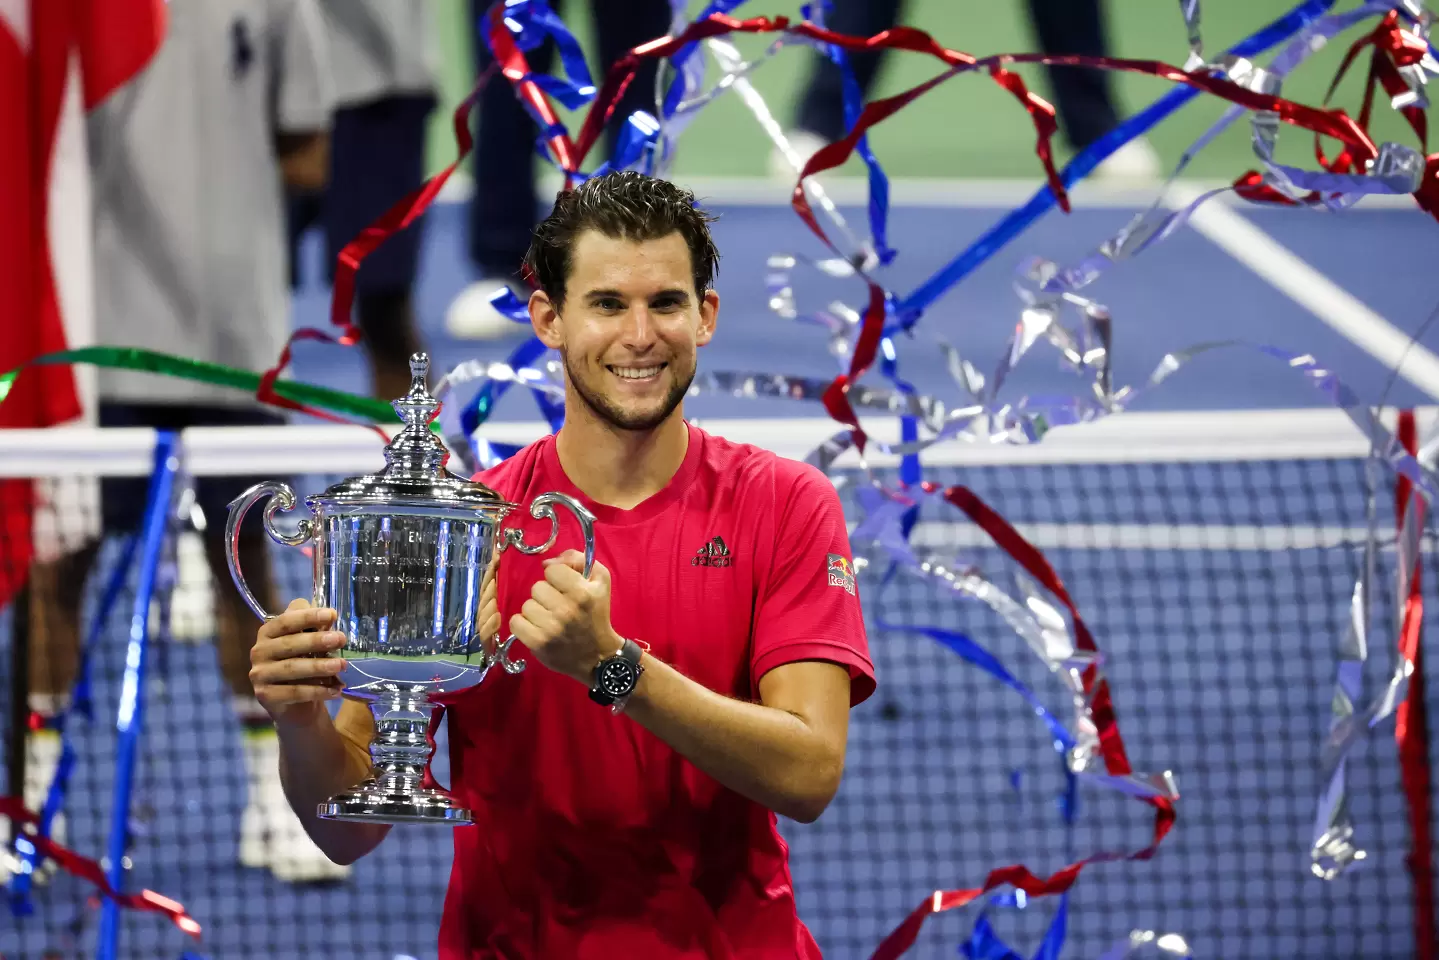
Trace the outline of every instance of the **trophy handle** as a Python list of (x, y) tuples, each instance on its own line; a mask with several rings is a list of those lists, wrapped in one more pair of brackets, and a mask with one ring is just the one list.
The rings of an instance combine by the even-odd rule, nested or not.
[[(513, 528), (505, 529), (498, 548), (501, 552), (511, 546), (528, 555), (543, 553), (551, 549), (557, 540), (559, 529), (559, 519), (553, 505), (557, 503), (571, 511), (580, 523), (585, 542), (583, 575), (588, 579), (593, 566), (595, 550), (594, 515), (576, 499), (563, 493), (549, 492), (536, 497), (530, 506), (530, 515), (537, 519), (550, 519), (552, 526), (550, 537), (542, 544), (533, 546), (524, 543), (523, 531)], [(506, 672), (513, 675), (523, 672), (527, 661), (514, 661), (509, 658), (508, 653), (516, 639), (512, 634), (499, 647), (491, 662), (499, 663)]]
[(535, 546), (524, 544), (523, 531), (513, 528), (505, 530), (499, 547), (501, 551), (511, 546), (528, 555), (543, 553), (552, 548), (558, 536), (559, 520), (553, 506), (556, 502), (571, 511), (580, 523), (585, 541), (585, 558), (583, 574), (588, 579), (593, 566), (595, 549), (594, 527), (595, 517), (586, 507), (573, 497), (562, 493), (550, 492), (537, 496), (530, 506), (530, 515), (537, 519), (549, 519), (552, 524), (550, 536), (543, 544)]
[(297, 533), (292, 536), (284, 534), (274, 527), (274, 517), (277, 511), (290, 511), (296, 504), (296, 492), (286, 483), (268, 481), (253, 486), (229, 504), (225, 536), (226, 559), (233, 580), (243, 600), (264, 621), (274, 616), (266, 612), (249, 587), (241, 571), (239, 556), (239, 536), (243, 519), (250, 508), (265, 497), (274, 497), (264, 508), (263, 521), (265, 532), (276, 542), (290, 546), (301, 546), (313, 537), (315, 530), (313, 521), (307, 518), (300, 521)]

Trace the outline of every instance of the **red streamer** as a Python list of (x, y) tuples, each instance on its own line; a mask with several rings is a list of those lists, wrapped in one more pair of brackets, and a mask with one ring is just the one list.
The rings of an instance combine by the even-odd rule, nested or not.
[[(1326, 93), (1323, 103), (1327, 106), (1347, 72), (1364, 48), (1373, 47), (1357, 123), (1366, 132), (1370, 126), (1376, 89), (1381, 84), (1391, 98), (1409, 90), (1398, 68), (1421, 60), (1427, 48), (1424, 40), (1400, 26), (1397, 11), (1390, 11), (1370, 33), (1354, 42), (1346, 53)], [(1323, 199), (1316, 190), (1301, 198), (1292, 198), (1263, 183), (1260, 172), (1248, 171), (1234, 182), (1237, 195), (1252, 201), (1293, 206), (1318, 204)], [(1413, 196), (1420, 207), (1439, 220), (1439, 154), (1426, 157), (1426, 172)], [(1363, 172), (1365, 156), (1358, 159), (1347, 144), (1332, 161), (1323, 152), (1320, 132), (1316, 131), (1314, 149), (1316, 160), (1323, 169), (1338, 174)], [(1427, 117), (1421, 108), (1409, 104), (1399, 110), (1419, 140), (1421, 152), (1427, 150)]]
[[(1034, 897), (1059, 894), (1069, 889), (1085, 867), (1093, 863), (1149, 860), (1177, 819), (1173, 803), (1168, 797), (1146, 797), (1141, 799), (1156, 810), (1151, 842), (1145, 849), (1129, 853), (1099, 852), (1041, 878), (1019, 864), (992, 869), (980, 887), (934, 892), (885, 938), (872, 955), (871, 960), (893, 960), (906, 952), (914, 943), (927, 917), (966, 905), (996, 887), (1009, 884)], [(986, 532), (992, 540), (1065, 606), (1072, 619), (1077, 650), (1098, 654), (1093, 637), (1063, 583), (1043, 554), (967, 487), (955, 486), (943, 490), (942, 498), (959, 509)], [(1099, 674), (1097, 666), (1087, 668), (1082, 677), (1108, 775), (1125, 776), (1132, 774), (1114, 712), (1107, 683)], [(938, 492), (939, 486), (927, 482), (921, 485), (926, 492)]]
[[(144, 912), (160, 913), (169, 917), (176, 927), (198, 941), (201, 936), (201, 925), (190, 916), (179, 902), (147, 889), (135, 894), (120, 893), (111, 887), (99, 863), (39, 835), (25, 834), (25, 839), (34, 845), (40, 854), (55, 861), (60, 868), (73, 875), (91, 882), (107, 897), (113, 900), (123, 908)], [(19, 796), (0, 797), (0, 815), (9, 818), (12, 824), (24, 823), (38, 826), (41, 817), (26, 808)]]
[(346, 419), (286, 398), (275, 392), (273, 384), (290, 363), (293, 343), (300, 340), (313, 340), (343, 346), (351, 346), (361, 339), (362, 333), (351, 321), (356, 275), (362, 261), (393, 234), (408, 227), (430, 207), (448, 179), (473, 149), (473, 141), (468, 122), (468, 113), (494, 71), (493, 66), (481, 75), (474, 89), (457, 107), (453, 114), (452, 123), (459, 153), (450, 165), (394, 204), (380, 217), (363, 229), (357, 237), (345, 245), (337, 256), (330, 315), (331, 324), (341, 330), (338, 338), (315, 328), (304, 328), (291, 335), (275, 365), (263, 373), (256, 397), (263, 402), (340, 423), (352, 423)]
[[(1422, 658), (1421, 634), (1424, 604), (1421, 589), (1422, 553), (1420, 549), (1414, 558), (1399, 636), (1399, 654), (1413, 665), (1406, 697), (1397, 707), (1395, 733), (1411, 832), (1410, 849), (1405, 861), (1412, 877), (1413, 913), (1416, 960), (1435, 960), (1436, 934), (1434, 911), (1434, 872), (1430, 823), (1431, 793), (1429, 762), (1429, 744)], [(1419, 513), (1415, 519), (1422, 531), (1424, 503), (1419, 497), (1411, 497), (1412, 482), (1401, 474), (1396, 484), (1396, 516), (1399, 529), (1404, 527), (1406, 510), (1411, 507)], [(1413, 410), (1400, 412), (1397, 434), (1405, 449), (1413, 456), (1417, 450), (1417, 431)]]

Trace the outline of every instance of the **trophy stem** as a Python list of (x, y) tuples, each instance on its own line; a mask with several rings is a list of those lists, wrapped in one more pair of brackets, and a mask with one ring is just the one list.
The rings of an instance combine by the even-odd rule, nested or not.
[(436, 707), (422, 688), (384, 693), (369, 704), (375, 723), (376, 733), (370, 745), (372, 778), (320, 805), (317, 812), (322, 819), (375, 823), (432, 823), (456, 826), (472, 823), (471, 815), (446, 790), (425, 786), (425, 773), (434, 748), (428, 730)]
[(430, 703), (424, 690), (391, 695), (385, 699), (372, 701), (370, 707), (375, 722), (376, 734), (370, 745), (373, 780), (388, 790), (410, 793), (422, 788), (425, 771), (433, 751), (428, 729), (436, 706)]

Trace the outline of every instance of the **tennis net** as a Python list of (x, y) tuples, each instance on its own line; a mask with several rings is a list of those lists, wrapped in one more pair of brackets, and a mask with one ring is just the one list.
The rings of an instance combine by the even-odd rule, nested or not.
[[(927, 452), (927, 479), (970, 487), (1043, 550), (1076, 601), (1101, 648), (1130, 758), (1140, 770), (1173, 770), (1181, 793), (1178, 825), (1151, 862), (1099, 864), (1084, 872), (1069, 898), (1065, 957), (1096, 957), (1136, 928), (1181, 935), (1199, 957), (1403, 956), (1412, 950), (1408, 833), (1391, 726), (1383, 726), (1349, 767), (1350, 812), (1368, 859), (1329, 883), (1310, 875), (1309, 846), (1319, 785), (1319, 746), (1329, 726), (1336, 653), (1366, 536), (1365, 441), (1340, 413), (1134, 414), (1054, 432), (1032, 448), (949, 444)], [(908, 625), (959, 631), (988, 649), (1062, 719), (1067, 695), (1041, 662), (989, 609), (913, 576), (860, 581), (880, 690), (853, 713), (845, 781), (833, 806), (812, 826), (783, 822), (801, 914), (829, 957), (863, 956), (932, 890), (977, 886), (992, 867), (1021, 862), (1042, 875), (1094, 850), (1136, 850), (1149, 842), (1150, 810), (1114, 793), (1082, 788), (1072, 828), (1059, 813), (1065, 781), (1047, 730), (1023, 699)], [(206, 931), (198, 947), (159, 916), (121, 912), (118, 957), (288, 957), (432, 957), (452, 851), (448, 830), (402, 827), (342, 880), (296, 884), (238, 861), (247, 800), (246, 741), (232, 711), (215, 640), (225, 579), (211, 575), (201, 534), (189, 529), (174, 541), (172, 564), (161, 563), (126, 855), (125, 889), (148, 887), (180, 900)], [(70, 555), (99, 528), (95, 477), (150, 476), (156, 436), (152, 431), (79, 429), (7, 433), (0, 475), (30, 480), (42, 503), (34, 540), (46, 557)], [(380, 439), (356, 427), (291, 427), (187, 430), (176, 449), (184, 477), (288, 479), (302, 496), (380, 465)], [(137, 575), (130, 574), (97, 637), (91, 671), (93, 718), (66, 721), (78, 754), (66, 796), (65, 844), (100, 861), (107, 851), (124, 679)], [(0, 956), (93, 956), (101, 925), (91, 885), (59, 873), (31, 892), (32, 913), (0, 922)], [(50, 625), (35, 616), (39, 579), (0, 615), (6, 784), (0, 795), (18, 792), (23, 654)], [(1006, 557), (955, 509), (927, 504), (911, 539), (916, 548), (1002, 572)], [(828, 420), (706, 422), (709, 430), (799, 457), (834, 430)], [(1365, 698), (1393, 667), (1393, 552), (1381, 551)], [(92, 618), (125, 545), (105, 538), (82, 588), (73, 569), (51, 566), (52, 587)], [(1021, 954), (1031, 956), (1055, 914), (1052, 899), (991, 913), (994, 929)], [(930, 920), (913, 955), (953, 956), (973, 925), (980, 904)], [(309, 596), (308, 560), (298, 551), (275, 546), (270, 552), (279, 597)], [(861, 472), (850, 459), (837, 474), (853, 521)], [(538, 424), (494, 425), (490, 439), (518, 443), (538, 435)], [(1432, 539), (1424, 539), (1427, 583), (1439, 579)], [(198, 517), (185, 499), (181, 513), (214, 529), (224, 517)], [(442, 730), (435, 774), (448, 782)], [(894, 461), (880, 457), (871, 464), (892, 481)]]

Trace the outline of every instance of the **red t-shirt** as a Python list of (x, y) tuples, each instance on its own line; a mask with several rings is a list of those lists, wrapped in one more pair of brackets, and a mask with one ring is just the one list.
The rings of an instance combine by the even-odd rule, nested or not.
[[(456, 853), (439, 937), (441, 960), (492, 958), (746, 958), (816, 958), (819, 949), (797, 915), (784, 843), (772, 812), (720, 785), (634, 721), (589, 700), (585, 687), (530, 660), (523, 675), (496, 672), (448, 707), (452, 792), (475, 813), (475, 825), (454, 830)], [(842, 507), (832, 483), (810, 466), (707, 434), (690, 424), (687, 457), (667, 487), (630, 511), (593, 503), (568, 481), (549, 436), (477, 477), (518, 505), (504, 526), (521, 526), (529, 543), (544, 542), (551, 524), (530, 518), (527, 504), (540, 493), (554, 490), (575, 496), (596, 515), (596, 557), (612, 574), (611, 620), (620, 635), (648, 642), (652, 655), (717, 692), (756, 702), (761, 675), (787, 662), (818, 659), (840, 663), (851, 671), (853, 704), (875, 690)], [(542, 558), (508, 550), (499, 564), (498, 597), (502, 626), (517, 612), (543, 574)], [(551, 556), (582, 545), (577, 522), (562, 508), (560, 534)]]

